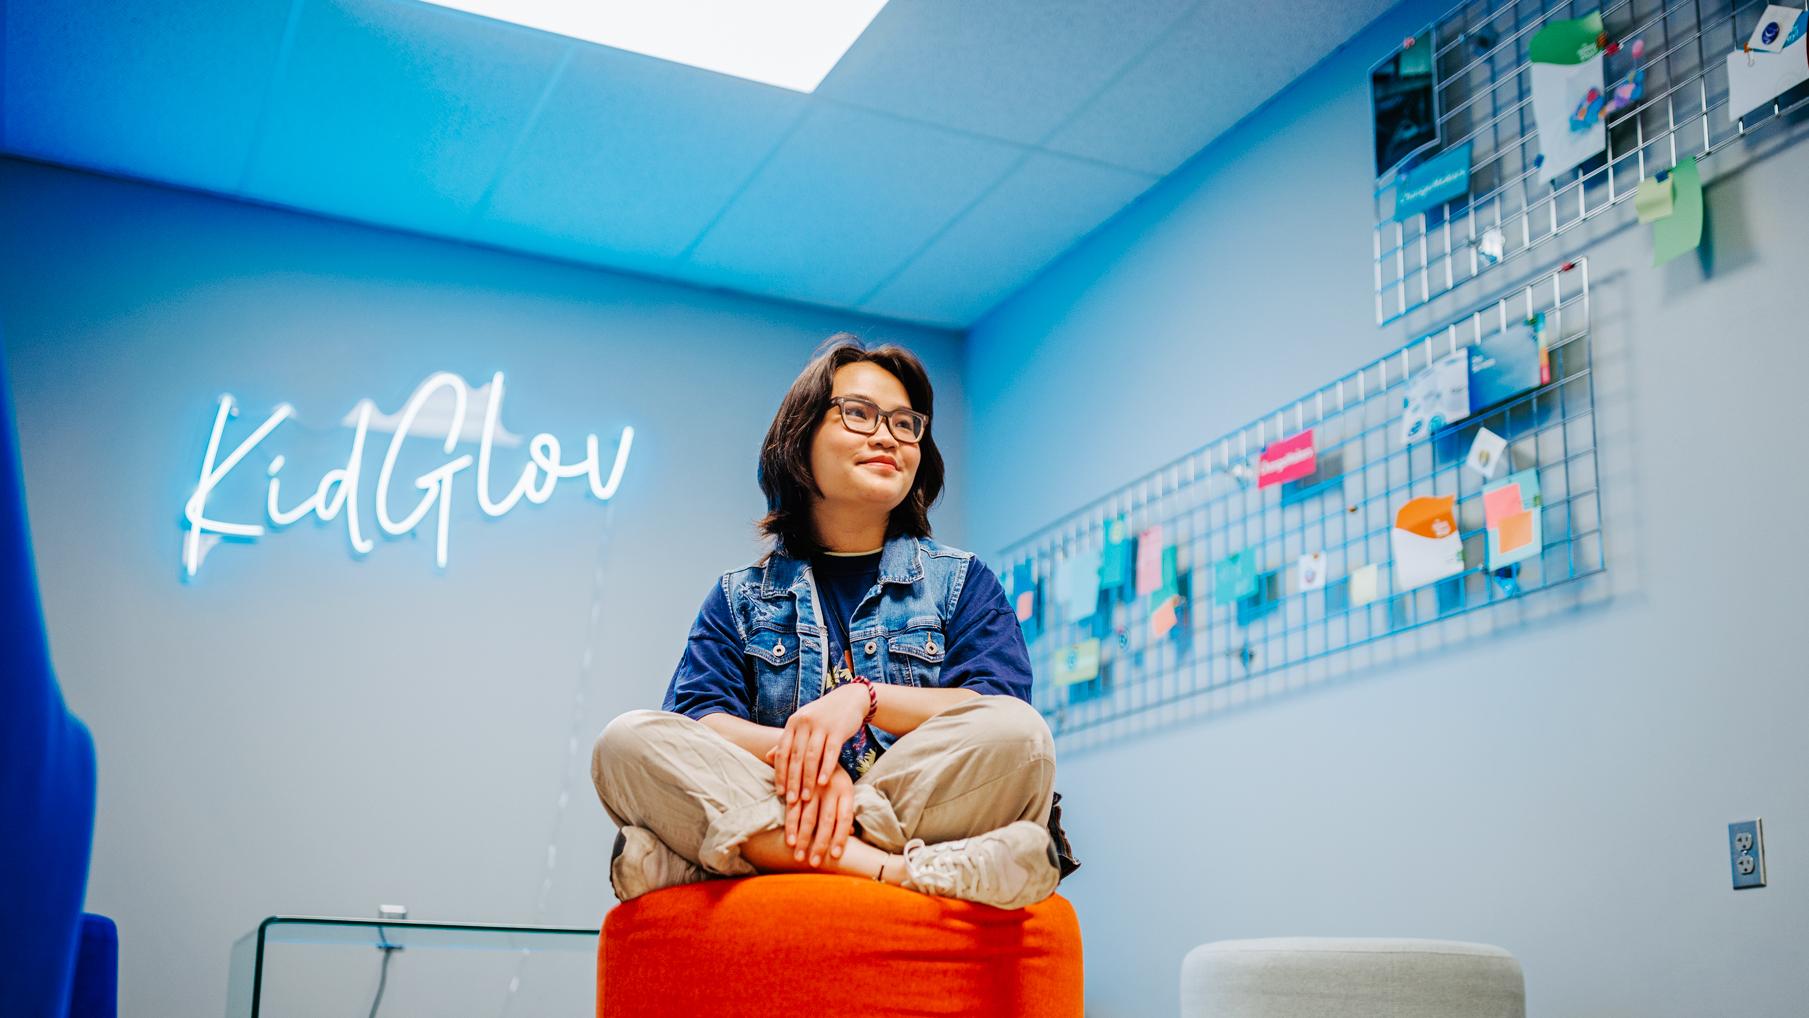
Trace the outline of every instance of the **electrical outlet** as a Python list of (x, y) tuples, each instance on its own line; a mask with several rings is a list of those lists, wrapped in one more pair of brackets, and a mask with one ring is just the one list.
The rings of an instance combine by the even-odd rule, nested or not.
[(1728, 833), (1733, 889), (1743, 889), (1765, 887), (1766, 883), (1762, 828), (1762, 818), (1728, 824)]

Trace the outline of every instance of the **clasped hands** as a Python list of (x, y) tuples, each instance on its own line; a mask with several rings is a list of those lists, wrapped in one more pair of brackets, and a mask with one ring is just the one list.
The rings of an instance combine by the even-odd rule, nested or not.
[(853, 781), (839, 763), (842, 748), (863, 726), (870, 698), (859, 683), (840, 686), (791, 714), (777, 745), (765, 755), (774, 768), (775, 792), (786, 804), (785, 838), (796, 860), (817, 868), (825, 857), (840, 858), (852, 829)]

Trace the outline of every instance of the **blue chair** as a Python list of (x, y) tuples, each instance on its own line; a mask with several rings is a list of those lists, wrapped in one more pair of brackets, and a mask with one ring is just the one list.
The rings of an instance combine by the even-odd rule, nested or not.
[(34, 575), (6, 368), (0, 356), (0, 832), (0, 973), (0, 1014), (12, 1018), (106, 1018), (116, 1013), (117, 939), (111, 920), (82, 914), (95, 807), (95, 755), (87, 728), (67, 711), (51, 668)]

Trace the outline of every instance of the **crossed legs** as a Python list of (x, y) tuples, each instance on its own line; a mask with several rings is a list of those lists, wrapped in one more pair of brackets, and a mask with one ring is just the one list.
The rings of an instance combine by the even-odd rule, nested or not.
[(932, 844), (975, 836), (1024, 820), (1047, 824), (1054, 777), (1053, 745), (1046, 725), (1032, 707), (1011, 697), (983, 696), (955, 705), (900, 738), (855, 785), (855, 830), (840, 858), (825, 857), (817, 868), (797, 861), (784, 841), (784, 803), (774, 794), (772, 768), (693, 719), (665, 711), (632, 711), (613, 720), (593, 749), (592, 776), (602, 803), (618, 827), (643, 827), (679, 857), (714, 875), (737, 876), (760, 872), (841, 872), (898, 883), (906, 872), (900, 854), (913, 838)]

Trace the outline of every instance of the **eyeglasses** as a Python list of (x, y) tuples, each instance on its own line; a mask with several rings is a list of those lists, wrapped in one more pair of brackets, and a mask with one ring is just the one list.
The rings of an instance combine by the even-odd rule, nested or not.
[(838, 409), (842, 424), (848, 431), (863, 435), (876, 434), (881, 419), (885, 418), (891, 435), (902, 444), (918, 444), (927, 433), (929, 416), (907, 408), (901, 407), (882, 412), (876, 403), (860, 397), (836, 396), (828, 401)]

